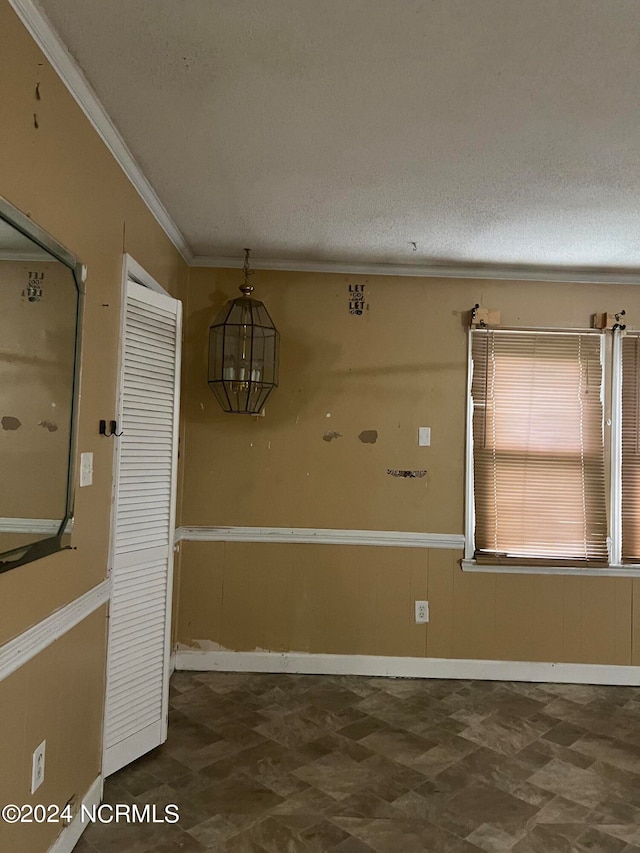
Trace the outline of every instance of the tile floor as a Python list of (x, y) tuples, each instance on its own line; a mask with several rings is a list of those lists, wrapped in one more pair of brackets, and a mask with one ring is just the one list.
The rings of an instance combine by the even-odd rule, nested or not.
[(176, 673), (172, 680), (169, 737), (167, 743), (106, 781), (105, 801), (180, 806), (179, 824), (95, 824), (88, 827), (75, 853), (200, 853), (372, 853), (470, 853), (474, 851), (640, 853), (640, 688), (545, 684), (219, 673)]

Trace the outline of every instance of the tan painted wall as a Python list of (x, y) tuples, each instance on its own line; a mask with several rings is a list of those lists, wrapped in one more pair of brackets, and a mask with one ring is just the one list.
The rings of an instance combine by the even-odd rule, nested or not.
[[(98, 420), (114, 417), (123, 250), (132, 254), (157, 280), (177, 296), (188, 273), (183, 262), (5, 0), (0, 2), (0, 193), (78, 256), (88, 267), (83, 329), (84, 341), (78, 451), (94, 452), (94, 486), (77, 490), (73, 544), (76, 550), (62, 552), (0, 575), (0, 643), (10, 639), (102, 581), (107, 571), (113, 443), (98, 435)], [(46, 780), (41, 796), (62, 805), (74, 794), (82, 795), (98, 773), (105, 656), (105, 608), (0, 684), (2, 728), (0, 732), (0, 777), (3, 802), (30, 802), (28, 778), (31, 751), (44, 738), (56, 747), (47, 755)], [(58, 828), (51, 824), (44, 828), (21, 828), (12, 837), (11, 847), (0, 842), (0, 849), (36, 853), (47, 849)], [(38, 81), (41, 100), (34, 98)]]
[[(626, 309), (631, 326), (640, 326), (640, 289), (634, 287), (257, 272), (252, 281), (282, 334), (281, 383), (268, 402), (264, 419), (223, 414), (206, 385), (207, 327), (224, 301), (234, 295), (241, 276), (237, 270), (191, 270), (188, 290), (185, 359), (182, 524), (333, 528), (462, 533), (464, 520), (464, 441), (468, 311), (476, 302), (501, 311), (503, 324), (585, 328), (594, 312)], [(632, 617), (634, 584), (630, 579), (462, 574), (457, 562), (462, 554), (450, 551), (323, 545), (183, 543), (177, 639), (187, 645), (248, 650), (259, 648), (313, 652), (607, 663), (640, 663), (640, 651)], [(368, 309), (360, 316), (350, 315), (348, 285), (364, 284)], [(430, 626), (414, 625), (413, 600), (425, 597), (431, 602)], [(424, 479), (399, 479), (387, 475), (387, 469), (427, 469)], [(417, 426), (432, 427), (432, 447), (417, 447)], [(362, 430), (378, 430), (377, 443), (364, 445), (358, 438)], [(329, 430), (342, 437), (323, 441)]]
[[(0, 685), (0, 718), (3, 724), (0, 739), (0, 799), (1, 803), (63, 805), (71, 799), (81, 800), (96, 777), (101, 758), (100, 732), (102, 727), (104, 638), (105, 608), (101, 608), (3, 681)], [(47, 850), (60, 830), (57, 824), (9, 825), (0, 821), (0, 850), (16, 853), (36, 853)], [(46, 737), (45, 781), (34, 795), (30, 794), (32, 752)]]

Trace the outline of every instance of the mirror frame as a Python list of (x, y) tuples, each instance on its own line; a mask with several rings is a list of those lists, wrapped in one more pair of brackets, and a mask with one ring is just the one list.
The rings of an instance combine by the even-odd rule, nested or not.
[(0, 195), (0, 218), (17, 230), (68, 268), (73, 276), (77, 292), (76, 325), (71, 412), (71, 424), (68, 457), (65, 514), (55, 536), (46, 538), (10, 551), (0, 552), (0, 574), (53, 553), (71, 548), (62, 544), (63, 535), (70, 532), (73, 518), (73, 508), (75, 488), (76, 448), (80, 374), (82, 316), (84, 291), (83, 287), (86, 276), (86, 267), (70, 252), (56, 240), (6, 199)]

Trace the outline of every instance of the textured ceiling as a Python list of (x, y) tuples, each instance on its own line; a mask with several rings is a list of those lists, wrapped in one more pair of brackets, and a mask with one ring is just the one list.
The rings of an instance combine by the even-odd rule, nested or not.
[(374, 263), (466, 262), (614, 266), (640, 266), (640, 2), (631, 0), (242, 0), (40, 0), (40, 5), (75, 58), (154, 189), (197, 255), (239, 257), (248, 245), (256, 258)]

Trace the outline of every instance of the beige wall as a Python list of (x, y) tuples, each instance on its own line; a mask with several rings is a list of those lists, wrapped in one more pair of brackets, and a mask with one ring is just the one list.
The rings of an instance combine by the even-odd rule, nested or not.
[[(640, 290), (635, 287), (265, 272), (257, 272), (252, 281), (281, 332), (281, 383), (267, 404), (265, 418), (224, 415), (206, 385), (207, 327), (225, 300), (236, 294), (240, 271), (196, 269), (190, 272), (187, 305), (184, 396), (183, 495), (181, 524), (366, 529), (462, 534), (464, 522), (464, 444), (468, 314), (475, 302), (502, 312), (503, 325), (589, 327), (591, 313), (626, 309), (630, 325), (640, 326)], [(640, 662), (633, 612), (634, 583), (631, 579), (463, 574), (457, 564), (462, 554), (448, 551), (353, 546), (186, 542), (182, 546), (177, 639), (186, 646), (251, 650), (256, 648), (312, 652), (630, 664)], [(361, 316), (350, 315), (348, 285), (363, 284), (369, 309)], [(414, 625), (413, 600), (428, 597), (432, 618), (428, 626)], [(388, 475), (387, 469), (427, 469), (423, 479), (399, 479)], [(417, 447), (417, 426), (432, 427), (431, 447)], [(358, 437), (363, 430), (378, 430), (377, 443), (364, 445)], [(329, 442), (322, 439), (329, 430), (342, 434)]]
[[(223, 415), (206, 385), (206, 329), (222, 303), (237, 292), (239, 271), (193, 270), (189, 279), (185, 360), (181, 487), (183, 524), (296, 526), (462, 533), (466, 345), (464, 316), (476, 301), (501, 310), (505, 324), (586, 325), (591, 312), (626, 308), (632, 324), (640, 324), (640, 292), (632, 288), (258, 273), (253, 280), (282, 332), (282, 379), (261, 420)], [(212, 643), (235, 649), (267, 648), (322, 652), (640, 663), (640, 631), (632, 629), (633, 599), (640, 594), (640, 580), (462, 575), (454, 552), (362, 547), (187, 543), (183, 545), (177, 635), (184, 644)], [(112, 417), (115, 403), (122, 251), (129, 252), (175, 295), (187, 294), (187, 268), (5, 1), (0, 0), (0, 192), (88, 264), (78, 450), (94, 452), (94, 486), (77, 491), (73, 549), (0, 575), (0, 643), (14, 637), (104, 580), (107, 564), (113, 443), (98, 435), (98, 420)], [(99, 769), (105, 650), (105, 607), (101, 609), (0, 684), (0, 780), (3, 802), (65, 802), (84, 793)], [(59, 828), (33, 825), (17, 829), (0, 848), (35, 853), (46, 850)], [(30, 755), (44, 737), (48, 744), (46, 782), (36, 798), (29, 797)], [(365, 283), (369, 309), (361, 318), (348, 314), (348, 283)], [(432, 619), (428, 627), (413, 625), (413, 599), (430, 599)], [(387, 469), (426, 468), (425, 479), (406, 480), (389, 477)], [(432, 426), (432, 447), (416, 447), (418, 425)], [(376, 429), (380, 437), (374, 445), (359, 442), (359, 432)], [(322, 437), (331, 430), (342, 434), (329, 443)]]
[[(94, 485), (76, 492), (73, 551), (65, 551), (0, 575), (0, 643), (10, 639), (104, 580), (107, 566), (113, 442), (98, 435), (98, 420), (114, 417), (123, 249), (128, 252), (168, 289), (177, 296), (186, 278), (187, 268), (5, 0), (0, 0), (0, 194), (24, 211), (85, 263), (88, 269), (83, 329), (84, 341), (78, 451), (94, 452)], [(55, 747), (47, 752), (46, 781), (38, 795), (62, 806), (72, 795), (82, 796), (98, 773), (105, 656), (105, 611), (104, 607), (0, 685), (2, 729), (0, 733), (0, 776), (3, 802), (29, 802), (30, 752), (44, 738)], [(48, 848), (59, 827), (52, 825), (23, 827), (13, 834), (10, 847), (0, 841), (0, 848), (37, 853)], [(39, 80), (41, 101), (35, 99), (35, 86)]]
[[(97, 776), (101, 758), (101, 744), (98, 734), (101, 730), (103, 707), (103, 675), (105, 608), (101, 608), (3, 681), (0, 685), (0, 719), (3, 723), (0, 738), (0, 803), (58, 804), (62, 807), (70, 800), (80, 801)], [(9, 825), (0, 821), (0, 850), (16, 853), (37, 853), (48, 849), (60, 828), (54, 824)], [(46, 737), (45, 780), (34, 796), (30, 795), (32, 752)]]

